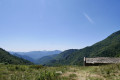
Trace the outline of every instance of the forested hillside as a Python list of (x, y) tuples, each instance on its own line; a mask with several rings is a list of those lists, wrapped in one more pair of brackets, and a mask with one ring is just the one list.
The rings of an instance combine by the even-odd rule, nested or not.
[(19, 58), (10, 54), (6, 51), (1, 48), (0, 49), (0, 63), (11, 64), (34, 64), (30, 62), (21, 58)]
[(57, 55), (58, 57), (58, 54), (54, 54), (54, 55), (45, 56), (35, 61), (35, 64), (39, 64), (43, 65), (47, 63), (52, 60), (56, 60), (54, 59)]
[[(54, 65), (60, 65), (60, 62), (56, 62), (59, 61), (61, 61), (65, 59), (67, 59), (68, 56), (72, 53), (78, 50), (76, 49), (69, 49), (71, 50), (67, 50), (59, 54), (52, 55), (43, 57), (38, 60), (37, 63), (38, 64), (50, 65), (48, 64), (52, 65), (56, 64)], [(68, 64), (65, 62), (66, 61), (62, 62), (63, 63)]]
[(36, 61), (34, 59), (30, 57), (25, 55), (22, 55), (15, 53), (13, 54), (11, 55), (13, 55), (20, 58), (27, 60), (34, 63)]
[(63, 52), (56, 57), (55, 60), (51, 60), (48, 64), (47, 62), (47, 65), (82, 65), (83, 63), (83, 57), (120, 57), (120, 31), (118, 31), (112, 34), (102, 41), (99, 42), (91, 46), (83, 48), (84, 49), (76, 50), (72, 52), (68, 50)]

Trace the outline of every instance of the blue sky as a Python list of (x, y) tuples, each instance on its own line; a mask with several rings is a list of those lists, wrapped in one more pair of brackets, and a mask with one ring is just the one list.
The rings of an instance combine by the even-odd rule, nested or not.
[(119, 30), (120, 28), (120, 0), (0, 0), (0, 47), (5, 49), (9, 51), (20, 51), (49, 50), (57, 50), (76, 49), (80, 49), (84, 47), (89, 46), (95, 43), (104, 39), (112, 33)]

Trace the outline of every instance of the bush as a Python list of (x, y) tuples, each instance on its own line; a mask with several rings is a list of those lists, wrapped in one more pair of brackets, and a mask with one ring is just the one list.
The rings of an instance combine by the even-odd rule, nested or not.
[(40, 65), (31, 65), (30, 68), (35, 69), (39, 69), (46, 68), (44, 66)]

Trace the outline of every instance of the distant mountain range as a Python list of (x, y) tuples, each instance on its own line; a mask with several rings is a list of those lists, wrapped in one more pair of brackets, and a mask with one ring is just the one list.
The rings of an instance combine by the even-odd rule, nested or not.
[[(51, 55), (45, 56), (37, 60), (38, 63), (36, 64), (48, 65), (52, 65), (55, 63), (53, 62), (58, 62), (56, 63), (55, 64), (59, 64), (59, 62), (56, 61), (64, 60), (64, 58), (68, 59), (66, 58), (72, 53), (78, 50), (76, 49), (69, 49), (71, 50), (67, 50), (63, 52), (62, 52), (59, 54)], [(53, 63), (53, 64), (52, 64), (52, 63)]]
[(67, 50), (61, 53), (54, 57), (52, 57), (52, 59), (48, 62), (44, 64), (47, 65), (51, 66), (64, 65), (82, 65), (83, 63), (83, 57), (120, 57), (120, 31), (118, 31), (114, 33), (109, 36), (105, 39), (91, 46), (86, 47), (82, 49), (76, 50), (77, 49)]
[(0, 63), (9, 64), (20, 64), (18, 65), (23, 64), (21, 65), (25, 64), (23, 65), (28, 64), (26, 65), (30, 64), (34, 64), (24, 59), (20, 58), (17, 57), (12, 55), (8, 52), (1, 48), (0, 49)]
[(22, 58), (29, 61), (34, 63), (36, 61), (34, 59), (30, 57), (25, 55), (22, 55), (15, 53), (13, 54), (11, 54), (17, 57)]
[(35, 64), (39, 64), (43, 65), (47, 63), (52, 60), (54, 60), (55, 57), (59, 55), (60, 54), (53, 54), (55, 55), (51, 55), (45, 56), (37, 60), (36, 60)]
[(9, 51), (11, 54), (20, 58), (22, 58), (32, 62), (36, 64), (39, 64), (43, 62), (40, 61), (39, 63), (39, 59), (45, 56), (49, 56), (56, 55), (62, 52), (63, 51), (57, 50), (53, 50), (55, 51), (38, 51), (24, 52), (15, 52)]

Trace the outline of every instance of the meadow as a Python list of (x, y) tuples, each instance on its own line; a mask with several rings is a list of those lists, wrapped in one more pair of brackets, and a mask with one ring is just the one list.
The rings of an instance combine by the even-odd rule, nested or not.
[(120, 64), (116, 64), (100, 66), (85, 66), (87, 67), (83, 66), (64, 66), (54, 67), (50, 67), (39, 65), (10, 65), (0, 64), (0, 80), (120, 80)]

